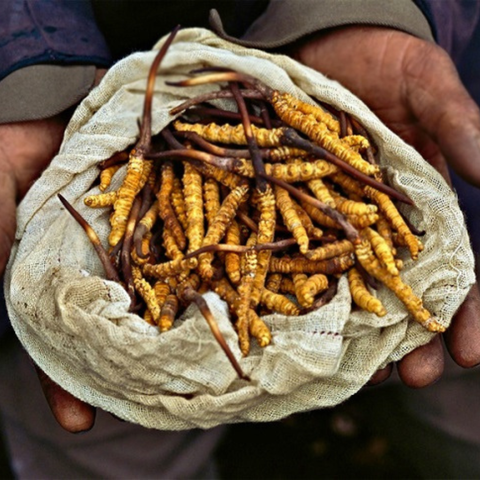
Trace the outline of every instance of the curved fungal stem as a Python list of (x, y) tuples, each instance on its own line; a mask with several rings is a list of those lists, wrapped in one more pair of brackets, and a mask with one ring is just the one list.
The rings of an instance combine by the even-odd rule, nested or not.
[(188, 149), (182, 145), (182, 149), (174, 150), (168, 150), (160, 152), (154, 152), (146, 154), (146, 158), (151, 160), (170, 159), (186, 160), (191, 159), (197, 160), (227, 171), (232, 171), (234, 164), (235, 158), (220, 157), (204, 152), (198, 150)]
[(266, 174), (263, 177), (268, 181), (281, 187), (288, 191), (290, 194), (302, 201), (308, 203), (318, 209), (338, 223), (343, 229), (348, 240), (350, 240), (354, 245), (360, 243), (360, 238), (359, 233), (355, 227), (347, 220), (345, 216), (336, 210), (315, 198), (312, 197), (301, 191), (289, 184), (281, 180)]
[(227, 244), (213, 244), (204, 246), (187, 254), (184, 258), (187, 259), (208, 252), (221, 252), (244, 253), (251, 251), (260, 251), (264, 250), (281, 251), (296, 244), (296, 240), (292, 238), (283, 240), (275, 242), (270, 242), (251, 246)]
[(175, 132), (174, 136), (184, 138), (196, 144), (208, 152), (217, 156), (224, 157), (246, 158), (250, 158), (250, 151), (247, 149), (239, 149), (227, 148), (221, 147), (210, 142), (204, 139), (199, 135), (195, 132), (179, 131)]
[(267, 129), (272, 129), (273, 120), (271, 118), (267, 107), (267, 103), (263, 100), (257, 103), (259, 103), (260, 111), (261, 118), (264, 124)]
[(173, 41), (181, 26), (177, 25), (172, 31), (157, 54), (150, 68), (147, 83), (146, 93), (144, 101), (142, 120), (140, 131), (139, 139), (136, 145), (136, 149), (139, 155), (143, 155), (150, 149), (151, 141), (151, 116), (153, 92), (158, 68), (166, 53)]
[(241, 211), (237, 211), (237, 215), (238, 219), (254, 233), (258, 233), (258, 226), (255, 222), (255, 221), (250, 218), (247, 214)]
[(110, 167), (124, 163), (128, 162), (129, 156), (129, 151), (126, 150), (114, 153), (111, 157), (100, 162), (97, 165), (100, 170), (104, 170)]
[(258, 145), (253, 134), (250, 119), (244, 99), (241, 95), (240, 90), (237, 83), (233, 82), (229, 84), (240, 112), (245, 135), (251, 156), (255, 174), (255, 181), (257, 190), (264, 193), (267, 189), (267, 184), (263, 176), (265, 173), (265, 169)]
[[(255, 97), (259, 99), (269, 99), (274, 91), (257, 79), (247, 74), (233, 71), (222, 71), (208, 74), (175, 82), (167, 82), (168, 85), (186, 87), (223, 82), (238, 82), (250, 84), (256, 88), (257, 96), (259, 92), (262, 95)], [(245, 90), (244, 92), (256, 91), (254, 90)]]
[(131, 299), (131, 309), (135, 304), (136, 300), (134, 282), (132, 272), (131, 256), (130, 255), (132, 247), (134, 234), (141, 206), (141, 200), (137, 196), (132, 206), (127, 223), (124, 239), (120, 255), (123, 275), (127, 292)]
[[(188, 100), (171, 109), (169, 113), (172, 115), (175, 115), (193, 106), (213, 100), (222, 99), (233, 98), (232, 92), (228, 90), (219, 90), (214, 92), (209, 92)], [(256, 90), (242, 90), (242, 94), (245, 98), (254, 99), (263, 99), (263, 95)], [(179, 84), (179, 82), (165, 82), (169, 85), (178, 86), (184, 86)]]
[(151, 148), (151, 141), (152, 137), (151, 126), (151, 114), (155, 80), (156, 80), (157, 70), (160, 64), (180, 27), (176, 27), (169, 36), (155, 57), (149, 71), (147, 84), (143, 107), (143, 113), (140, 128), (139, 139), (130, 153), (126, 174), (120, 187), (117, 191), (117, 197), (113, 205), (114, 212), (110, 217), (111, 230), (109, 236), (109, 242), (111, 246), (115, 246), (123, 234), (133, 202), (134, 198), (147, 182), (153, 166), (151, 161), (145, 159), (145, 155)]
[(249, 381), (251, 380), (243, 371), (230, 348), (226, 342), (210, 309), (209, 308), (207, 303), (201, 295), (190, 287), (186, 287), (182, 295), (184, 301), (188, 303), (192, 302), (196, 304), (211, 329), (212, 333), (224, 352), (240, 378)]
[(98, 236), (94, 230), (80, 214), (61, 194), (57, 194), (58, 197), (67, 210), (80, 225), (83, 228), (91, 242), (104, 268), (107, 279), (120, 283), (120, 279), (118, 273), (114, 267), (107, 252), (103, 246)]
[(373, 178), (360, 172), (356, 169), (323, 148), (303, 138), (292, 128), (286, 128), (281, 139), (282, 145), (300, 148), (311, 153), (318, 158), (324, 159), (339, 167), (345, 172), (353, 177), (391, 197), (402, 202), (410, 205), (414, 205), (413, 201), (409, 198), (385, 184), (377, 181)]
[[(224, 118), (231, 120), (240, 120), (241, 116), (238, 112), (234, 112), (217, 108), (205, 107), (199, 106), (189, 111), (189, 115), (191, 114), (200, 116), (204, 119), (209, 117), (213, 117)], [(262, 126), (265, 125), (264, 119), (255, 115), (250, 114), (249, 118), (252, 123), (257, 124)], [(272, 128), (271, 127), (266, 128)]]

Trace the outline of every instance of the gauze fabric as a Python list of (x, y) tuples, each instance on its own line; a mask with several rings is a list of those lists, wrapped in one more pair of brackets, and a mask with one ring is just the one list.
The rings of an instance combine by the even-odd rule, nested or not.
[[(273, 344), (261, 350), (254, 342), (249, 356), (242, 358), (225, 303), (213, 292), (204, 295), (229, 345), (251, 381), (239, 380), (196, 306), (190, 305), (169, 332), (162, 333), (128, 310), (130, 299), (121, 286), (103, 278), (103, 269), (85, 233), (58, 201), (59, 192), (83, 215), (103, 240), (109, 233), (108, 209), (92, 209), (83, 205), (84, 196), (97, 193), (98, 162), (135, 143), (144, 99), (147, 75), (156, 51), (135, 53), (116, 64), (77, 109), (67, 129), (59, 154), (30, 190), (19, 207), (16, 240), (6, 274), (5, 293), (13, 328), (31, 357), (54, 381), (78, 398), (128, 421), (152, 428), (171, 430), (212, 427), (222, 423), (272, 421), (296, 412), (336, 405), (357, 392), (378, 368), (395, 361), (432, 338), (432, 334), (413, 321), (402, 303), (384, 286), (376, 292), (389, 313), (384, 318), (352, 309), (347, 280), (342, 276), (336, 295), (328, 305), (306, 315), (291, 317), (276, 314), (263, 317), (273, 332)], [(457, 198), (438, 173), (411, 148), (384, 126), (362, 102), (337, 83), (285, 56), (278, 56), (228, 43), (205, 29), (181, 30), (159, 69), (153, 102), (153, 133), (157, 133), (173, 120), (168, 111), (186, 99), (219, 85), (184, 88), (166, 85), (165, 81), (184, 79), (189, 71), (198, 67), (219, 66), (251, 74), (271, 87), (309, 101), (308, 94), (356, 117), (368, 130), (379, 149), (380, 163), (390, 184), (413, 199), (415, 207), (403, 205), (399, 209), (426, 235), (422, 238), (425, 248), (416, 262), (409, 259), (407, 251), (402, 253), (405, 265), (401, 275), (441, 324), (447, 326), (474, 282), (473, 257)], [(118, 188), (125, 171), (123, 167), (115, 176), (112, 188)]]

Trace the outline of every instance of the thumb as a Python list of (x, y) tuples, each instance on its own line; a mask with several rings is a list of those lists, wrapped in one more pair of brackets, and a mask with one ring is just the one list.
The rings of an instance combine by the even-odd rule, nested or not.
[(425, 42), (420, 46), (421, 52), (417, 43), (415, 55), (405, 55), (404, 71), (406, 75), (405, 90), (405, 98), (420, 125), (432, 138), (438, 146), (452, 168), (469, 183), (480, 187), (480, 110), (463, 85), (450, 58), (443, 50), (436, 46)]
[(78, 433), (88, 431), (93, 427), (95, 420), (95, 408), (83, 402), (64, 390), (44, 373), (38, 366), (34, 365), (44, 394), (54, 417), (61, 427), (67, 431), (73, 433)]

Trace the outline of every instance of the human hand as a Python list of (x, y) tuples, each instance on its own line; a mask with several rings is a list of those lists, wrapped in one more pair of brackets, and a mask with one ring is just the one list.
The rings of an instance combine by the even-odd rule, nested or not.
[[(0, 276), (3, 274), (14, 239), (16, 227), (16, 206), (26, 193), (32, 184), (41, 174), (58, 151), (71, 113), (67, 111), (51, 118), (40, 120), (0, 124), (0, 219)], [(55, 418), (60, 425), (66, 430), (73, 433), (89, 430), (93, 426), (95, 419), (95, 409), (74, 397), (51, 380), (43, 371), (35, 367), (45, 396)], [(97, 69), (94, 84), (98, 84), (106, 73), (106, 69)]]
[[(16, 205), (23, 197), (33, 182), (41, 173), (58, 151), (68, 119), (68, 115), (64, 114), (48, 119), (4, 124), (0, 125), (0, 217), (2, 221), (0, 225), (0, 275), (3, 273), (13, 243), (16, 226)], [(38, 367), (37, 372), (46, 398), (56, 419), (62, 427), (69, 431), (74, 432), (88, 430), (94, 423), (95, 409), (78, 400), (62, 389), (46, 376)]]
[(0, 125), (0, 190), (1, 194), (0, 209), (0, 217), (2, 221), (0, 225), (0, 275), (4, 271), (14, 239), (16, 224), (16, 205), (23, 197), (33, 182), (41, 173), (59, 148), (65, 126), (65, 122), (60, 116), (44, 120), (10, 123)]
[[(478, 107), (462, 85), (452, 61), (444, 51), (435, 45), (399, 31), (380, 27), (352, 26), (333, 29), (319, 35), (296, 47), (292, 54), (299, 61), (338, 81), (364, 101), (389, 128), (411, 145), (440, 172), (450, 184), (447, 163), (464, 179), (475, 186), (480, 186), (480, 115)], [(453, 359), (461, 366), (467, 368), (480, 363), (480, 297), (478, 286), (474, 286), (458, 311), (444, 337), (446, 345)], [(423, 387), (436, 381), (443, 373), (444, 358), (440, 337), (436, 336), (430, 343), (415, 350), (401, 360), (397, 366), (399, 375), (405, 384), (412, 387)], [(371, 384), (387, 379), (391, 371), (391, 365), (374, 374)]]

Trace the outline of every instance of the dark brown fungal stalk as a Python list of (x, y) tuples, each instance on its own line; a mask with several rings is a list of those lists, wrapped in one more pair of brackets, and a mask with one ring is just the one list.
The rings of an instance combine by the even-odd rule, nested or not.
[[(219, 99), (233, 98), (233, 93), (228, 90), (219, 90), (214, 92), (209, 92), (188, 100), (184, 102), (170, 110), (170, 114), (174, 116), (191, 107), (203, 103), (208, 102), (212, 100)], [(256, 90), (242, 90), (241, 94), (244, 98), (253, 99), (263, 99), (263, 95)], [(169, 85), (178, 86), (185, 86), (180, 84), (180, 82), (165, 82)]]
[(194, 143), (200, 147), (204, 150), (216, 156), (223, 157), (250, 158), (250, 151), (247, 149), (237, 149), (221, 147), (205, 140), (201, 136), (194, 132), (183, 132), (179, 131), (174, 133), (174, 136), (177, 137), (184, 138)]
[(133, 242), (134, 234), (141, 206), (141, 200), (137, 197), (133, 203), (128, 219), (123, 242), (121, 252), (120, 251), (121, 266), (126, 289), (131, 299), (131, 308), (135, 307), (136, 301), (134, 282), (132, 272), (131, 253)]
[(100, 162), (98, 165), (99, 170), (104, 170), (110, 167), (120, 164), (126, 163), (128, 160), (129, 156), (129, 152), (127, 151), (121, 151), (114, 154), (109, 158)]
[(231, 171), (233, 170), (235, 158), (219, 157), (202, 151), (184, 148), (182, 145), (182, 149), (174, 150), (168, 150), (160, 152), (153, 152), (146, 155), (146, 158), (153, 160), (163, 160), (167, 159), (176, 160), (180, 160), (193, 159), (208, 164), (226, 171)]
[(311, 153), (316, 157), (324, 159), (339, 167), (340, 168), (349, 175), (397, 200), (410, 205), (414, 205), (412, 200), (394, 189), (388, 185), (377, 181), (373, 178), (360, 172), (356, 169), (334, 155), (323, 148), (303, 138), (292, 128), (284, 129), (284, 134), (281, 140), (283, 145), (299, 148)]
[(185, 255), (185, 259), (197, 256), (203, 253), (212, 252), (222, 252), (245, 253), (249, 251), (260, 251), (264, 250), (277, 251), (281, 251), (296, 244), (295, 239), (292, 238), (273, 242), (258, 244), (251, 246), (224, 244), (213, 244), (204, 246)]
[(344, 231), (347, 238), (354, 244), (360, 243), (360, 239), (358, 231), (348, 221), (344, 215), (315, 198), (308, 195), (289, 184), (283, 181), (268, 175), (265, 175), (266, 180), (283, 188), (289, 192), (293, 196), (300, 200), (305, 202), (322, 211), (322, 212), (340, 225)]
[(340, 138), (342, 138), (346, 136), (347, 134), (347, 120), (345, 112), (341, 111), (340, 114), (339, 118), (340, 124)]
[(151, 117), (152, 101), (156, 77), (156, 73), (160, 64), (181, 27), (179, 25), (174, 28), (157, 54), (150, 68), (148, 78), (141, 125), (139, 139), (136, 145), (135, 149), (138, 155), (145, 155), (150, 150), (152, 133), (151, 132)]
[(183, 300), (188, 303), (195, 303), (207, 322), (215, 338), (228, 358), (232, 366), (235, 370), (240, 378), (244, 380), (250, 381), (250, 379), (243, 371), (230, 348), (226, 342), (209, 308), (207, 303), (201, 295), (191, 288), (186, 288), (183, 292)]
[(109, 256), (107, 252), (104, 248), (98, 236), (94, 230), (80, 214), (61, 194), (57, 194), (58, 197), (67, 210), (85, 231), (93, 246), (103, 266), (105, 273), (107, 279), (120, 283), (120, 279), (118, 273), (112, 264)]
[[(202, 121), (209, 117), (223, 118), (229, 120), (241, 120), (241, 116), (238, 112), (234, 112), (217, 108), (205, 107), (199, 106), (189, 111), (189, 119), (190, 115), (202, 118)], [(256, 116), (252, 114), (249, 114), (249, 118), (252, 123), (257, 124), (262, 126), (266, 126), (266, 128), (271, 128), (265, 125), (263, 118)]]
[(258, 102), (260, 110), (261, 119), (263, 120), (263, 123), (267, 129), (272, 129), (273, 123), (273, 121), (269, 113), (266, 102), (262, 100)]
[(238, 211), (237, 214), (238, 219), (252, 231), (256, 233), (258, 233), (258, 226), (248, 215), (241, 211)]
[(154, 88), (157, 70), (167, 51), (174, 39), (180, 27), (178, 25), (169, 36), (156, 56), (149, 71), (146, 91), (143, 108), (143, 113), (140, 128), (139, 139), (134, 147), (130, 152), (126, 176), (121, 186), (117, 192), (117, 198), (113, 206), (113, 212), (110, 218), (111, 227), (112, 227), (109, 237), (109, 242), (112, 247), (119, 241), (125, 230), (129, 214), (133, 204), (134, 198), (143, 187), (148, 178), (148, 174), (152, 167), (151, 161), (147, 160), (145, 156), (150, 149), (152, 136), (151, 131), (151, 111)]
[(147, 183), (143, 188), (141, 192), (141, 207), (139, 213), (139, 218), (141, 218), (145, 215), (152, 205), (154, 201), (155, 197), (154, 192), (151, 186)]
[(264, 193), (267, 189), (266, 179), (262, 176), (265, 174), (265, 169), (258, 145), (252, 131), (250, 119), (244, 99), (241, 95), (240, 90), (237, 83), (233, 82), (229, 84), (240, 112), (245, 135), (252, 160), (255, 173), (255, 179), (256, 189), (260, 192)]

